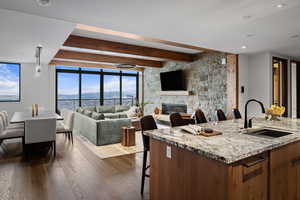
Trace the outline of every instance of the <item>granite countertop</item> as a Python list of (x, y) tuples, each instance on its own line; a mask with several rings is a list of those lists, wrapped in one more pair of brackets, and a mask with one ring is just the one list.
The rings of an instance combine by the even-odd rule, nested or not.
[(182, 130), (178, 127), (174, 128), (159, 129), (151, 131), (146, 131), (145, 134), (155, 139), (167, 142), (168, 143), (193, 152), (198, 153), (212, 159), (220, 161), (226, 164), (231, 164), (238, 161), (257, 154), (283, 146), (296, 141), (300, 141), (300, 119), (282, 118), (281, 121), (268, 121), (261, 118), (253, 120), (253, 129), (257, 129), (266, 128), (283, 130), (294, 133), (292, 134), (277, 138), (268, 138), (255, 136), (247, 134), (251, 129), (246, 130), (242, 128), (244, 123), (243, 119), (237, 120), (229, 120), (221, 122), (214, 122), (198, 125), (202, 127), (208, 127), (223, 133), (222, 135), (207, 137), (197, 135), (193, 135)]

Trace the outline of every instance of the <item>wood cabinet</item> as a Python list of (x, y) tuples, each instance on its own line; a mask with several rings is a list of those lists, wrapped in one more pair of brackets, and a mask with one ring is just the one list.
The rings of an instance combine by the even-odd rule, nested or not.
[(261, 154), (247, 159), (238, 163), (238, 164), (231, 167), (229, 179), (230, 184), (229, 185), (229, 190), (231, 190), (229, 193), (229, 199), (242, 200), (268, 200), (268, 157), (266, 153), (265, 154)]
[(300, 142), (297, 142), (272, 151), (270, 153), (270, 200), (296, 200), (300, 199)]
[[(261, 154), (242, 161), (233, 165), (227, 165), (221, 162), (209, 159), (196, 153), (182, 149), (151, 138), (150, 163), (151, 168), (150, 175), (150, 200), (168, 199), (177, 200), (197, 200), (201, 199), (210, 200), (268, 200), (268, 158), (267, 154)], [(171, 157), (166, 157), (167, 146), (171, 146)]]

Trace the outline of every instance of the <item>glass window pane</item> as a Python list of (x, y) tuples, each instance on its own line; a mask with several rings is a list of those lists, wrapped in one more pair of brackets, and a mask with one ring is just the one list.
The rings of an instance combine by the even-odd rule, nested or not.
[(137, 104), (136, 103), (137, 92), (136, 89), (136, 80), (137, 78), (133, 76), (122, 76), (122, 104), (133, 105)]
[(104, 105), (119, 105), (120, 103), (120, 76), (108, 75), (104, 75)]
[(56, 69), (60, 69), (73, 70), (79, 70), (79, 67), (65, 66), (56, 66)]
[(109, 69), (105, 68), (104, 70), (103, 68), (103, 72), (111, 72), (120, 73), (120, 70), (113, 69)]
[(20, 81), (20, 76), (19, 78), (20, 72), (20, 66), (19, 64), (1, 63), (0, 64), (0, 101), (19, 101), (20, 99), (19, 89)]
[(82, 71), (93, 71), (100, 72), (101, 69), (99, 68), (81, 68)]
[(96, 74), (82, 74), (82, 80), (81, 84), (82, 88), (81, 101), (81, 106), (93, 106), (100, 105), (100, 75)]
[(71, 73), (65, 73), (59, 72), (57, 75), (57, 106), (58, 110), (65, 109), (75, 110), (79, 105), (79, 74)]
[(122, 73), (133, 74), (137, 74), (137, 71), (129, 70), (122, 70)]

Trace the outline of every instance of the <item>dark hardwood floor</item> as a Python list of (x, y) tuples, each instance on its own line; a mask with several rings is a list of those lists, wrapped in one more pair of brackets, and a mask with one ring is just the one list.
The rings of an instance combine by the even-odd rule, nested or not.
[(140, 194), (141, 171), (142, 161), (142, 153), (123, 156), (101, 160), (75, 138), (74, 139), (74, 145), (71, 145), (61, 134), (57, 139), (57, 154), (54, 160), (51, 155), (46, 156), (41, 153), (37, 154), (30, 154), (26, 159), (20, 152), (22, 151), (20, 142), (5, 142), (0, 150), (0, 200), (11, 199), (46, 200), (60, 199), (85, 200), (89, 199), (110, 200), (118, 199), (127, 200), (132, 200), (149, 199), (149, 180), (146, 180), (144, 198)]

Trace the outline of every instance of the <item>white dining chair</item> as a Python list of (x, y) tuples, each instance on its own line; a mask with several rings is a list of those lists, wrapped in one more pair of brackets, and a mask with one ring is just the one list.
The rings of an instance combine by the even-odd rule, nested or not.
[(62, 133), (67, 135), (68, 139), (72, 141), (72, 145), (73, 143), (73, 128), (74, 116), (74, 112), (69, 110), (63, 109), (61, 112), (61, 116), (63, 117), (63, 121), (57, 121), (56, 133), (58, 134)]
[(4, 122), (5, 129), (24, 129), (24, 123), (17, 123), (13, 124), (9, 123), (9, 119), (7, 111), (1, 111), (0, 113), (0, 117), (2, 117)]
[(25, 120), (25, 144), (29, 144), (47, 142), (51, 142), (51, 146), (53, 150), (54, 156), (56, 155), (56, 118), (49, 118), (45, 119), (35, 119)]
[(1, 114), (1, 111), (0, 114), (0, 146), (4, 140), (9, 139), (21, 138), (22, 140), (23, 152), (24, 150), (24, 146), (25, 142), (24, 135), (24, 129), (20, 128), (10, 129), (5, 128), (7, 127), (6, 124), (5, 120)]

